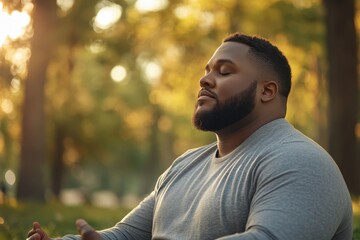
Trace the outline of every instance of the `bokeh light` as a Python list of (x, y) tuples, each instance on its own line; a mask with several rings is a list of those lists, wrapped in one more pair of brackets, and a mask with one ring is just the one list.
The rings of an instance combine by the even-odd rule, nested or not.
[(61, 10), (65, 12), (71, 9), (74, 4), (74, 0), (57, 0), (57, 4), (61, 9)]
[(125, 79), (127, 75), (127, 71), (126, 68), (120, 65), (115, 65), (117, 66), (113, 67), (110, 74), (113, 81), (117, 82), (121, 82)]
[(157, 62), (153, 61), (149, 62), (144, 65), (144, 72), (146, 77), (149, 82), (150, 83), (154, 84), (158, 82), (163, 72), (162, 68)]
[(99, 9), (94, 19), (94, 30), (97, 31), (102, 30), (106, 30), (113, 26), (120, 18), (122, 14), (122, 8), (120, 5), (106, 1), (105, 1), (100, 4), (105, 5)]
[(24, 11), (21, 12), (16, 10), (10, 13), (9, 13), (3, 8), (3, 4), (4, 3), (0, 2), (0, 47), (2, 47), (5, 42), (8, 38), (15, 40), (23, 35), (26, 31), (27, 26), (31, 23), (31, 19), (28, 13)]
[(12, 112), (14, 107), (13, 108), (13, 104), (11, 100), (9, 99), (4, 99), (1, 101), (1, 105), (0, 106), (3, 112), (7, 114), (11, 113)]
[(143, 13), (153, 11), (158, 11), (163, 9), (167, 7), (168, 5), (168, 1), (166, 0), (137, 0), (135, 6), (135, 7), (139, 12)]
[(7, 170), (5, 174), (5, 178), (6, 182), (10, 185), (14, 185), (16, 181), (16, 177), (15, 173), (11, 170)]

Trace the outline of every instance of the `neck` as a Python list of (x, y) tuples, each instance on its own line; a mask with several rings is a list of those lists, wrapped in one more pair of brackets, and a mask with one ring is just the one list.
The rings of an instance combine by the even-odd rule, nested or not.
[(259, 128), (267, 123), (279, 118), (282, 118), (282, 116), (275, 116), (277, 117), (262, 119), (263, 118), (253, 119), (244, 119), (229, 126), (216, 132), (217, 140), (218, 153), (218, 157), (223, 157), (231, 152), (242, 143)]

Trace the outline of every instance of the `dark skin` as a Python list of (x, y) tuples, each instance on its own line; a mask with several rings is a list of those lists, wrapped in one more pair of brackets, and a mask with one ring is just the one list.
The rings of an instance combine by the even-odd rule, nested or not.
[[(225, 42), (216, 50), (206, 66), (205, 70), (205, 74), (200, 80), (200, 88), (209, 90), (202, 91), (197, 100), (198, 105), (195, 111), (210, 111), (214, 108), (216, 101), (223, 102), (233, 96), (246, 90), (255, 79), (257, 84), (254, 109), (244, 118), (226, 127), (215, 132), (217, 139), (218, 157), (225, 156), (231, 152), (260, 127), (273, 120), (285, 117), (286, 111), (286, 98), (279, 94), (279, 85), (275, 78), (273, 73), (266, 69), (261, 67), (255, 63), (249, 55), (249, 46), (240, 43), (230, 42)], [(101, 240), (100, 235), (89, 225), (82, 219), (76, 221), (76, 226), (83, 240)], [(27, 240), (51, 240), (42, 229), (39, 223), (34, 222), (33, 228), (29, 233)]]
[[(219, 157), (224, 156), (231, 152), (260, 127), (273, 120), (284, 117), (286, 112), (286, 98), (279, 94), (279, 86), (272, 73), (265, 69), (259, 71), (260, 67), (254, 63), (249, 55), (249, 47), (243, 44), (234, 42), (225, 42), (216, 50), (206, 66), (205, 70), (205, 74), (200, 80), (200, 86), (210, 90), (220, 102), (225, 100), (234, 95), (245, 90), (250, 85), (253, 80), (257, 80), (257, 87), (255, 99), (255, 106), (252, 112), (243, 119), (216, 132)], [(207, 96), (200, 96), (198, 99), (198, 106), (196, 111), (211, 111), (215, 103), (215, 99)]]
[[(100, 235), (85, 221), (82, 219), (78, 219), (75, 224), (78, 231), (81, 236), (81, 240), (100, 240), (102, 239)], [(43, 230), (38, 222), (34, 222), (33, 224), (33, 228), (29, 231), (28, 238), (25, 240), (51, 240)]]

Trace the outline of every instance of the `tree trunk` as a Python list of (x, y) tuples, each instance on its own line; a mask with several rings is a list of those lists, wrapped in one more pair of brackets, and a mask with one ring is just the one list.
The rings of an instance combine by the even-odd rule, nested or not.
[(43, 201), (44, 197), (45, 189), (43, 180), (44, 176), (45, 150), (45, 125), (44, 102), (44, 88), (46, 80), (47, 70), (48, 63), (51, 57), (51, 52), (54, 40), (53, 31), (55, 29), (56, 7), (56, 0), (34, 0), (33, 25), (34, 32), (31, 44), (31, 55), (28, 67), (28, 75), (25, 84), (25, 89), (23, 107), (22, 132), (21, 151), (21, 157), (19, 173), (19, 181), (17, 191), (17, 197), (21, 200), (32, 200)]
[(51, 184), (52, 182), (52, 190), (53, 194), (56, 199), (59, 199), (62, 185), (62, 181), (64, 173), (65, 167), (65, 165), (63, 159), (64, 149), (65, 151), (64, 144), (64, 138), (65, 138), (63, 129), (61, 126), (57, 125), (55, 131), (55, 145), (54, 156), (51, 175), (52, 179)]
[(327, 43), (328, 65), (329, 109), (329, 147), (330, 153), (337, 162), (351, 193), (358, 195), (360, 194), (360, 182), (357, 177), (360, 176), (359, 156), (357, 156), (357, 141), (355, 133), (355, 128), (357, 120), (358, 108), (358, 92), (357, 67), (357, 46), (355, 26), (354, 22), (355, 10), (355, 4), (354, 0), (324, 0), (324, 4), (326, 12), (326, 28), (327, 32), (326, 39)]

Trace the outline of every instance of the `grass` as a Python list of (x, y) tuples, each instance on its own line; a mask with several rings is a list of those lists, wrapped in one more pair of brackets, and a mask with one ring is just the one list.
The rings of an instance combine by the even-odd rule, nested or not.
[(43, 227), (49, 235), (51, 237), (57, 237), (69, 234), (76, 234), (75, 221), (79, 218), (84, 218), (96, 229), (102, 229), (110, 227), (123, 218), (130, 210), (121, 208), (115, 209), (110, 209), (95, 207), (87, 205), (72, 207), (63, 205), (58, 203), (42, 204), (29, 203), (25, 204), (17, 203), (13, 201), (12, 203), (0, 205), (0, 240), (22, 240), (26, 238), (28, 232), (32, 226), (33, 221), (38, 221)]
[[(39, 221), (51, 237), (59, 237), (69, 233), (76, 234), (76, 231), (74, 223), (77, 218), (85, 218), (95, 229), (102, 229), (110, 227), (123, 218), (129, 211), (129, 209), (118, 208), (116, 209), (106, 209), (87, 205), (72, 207), (63, 205), (58, 203), (42, 204), (29, 203), (25, 204), (18, 203), (12, 201), (7, 204), (0, 204), (0, 240), (22, 240), (26, 238), (27, 233), (31, 227), (34, 220)], [(354, 215), (354, 233), (353, 240), (360, 240), (360, 201), (358, 201), (353, 203)]]
[(353, 220), (354, 218), (354, 224), (353, 228), (354, 228), (353, 240), (360, 240), (360, 198), (358, 199), (353, 201), (353, 209), (354, 215)]

